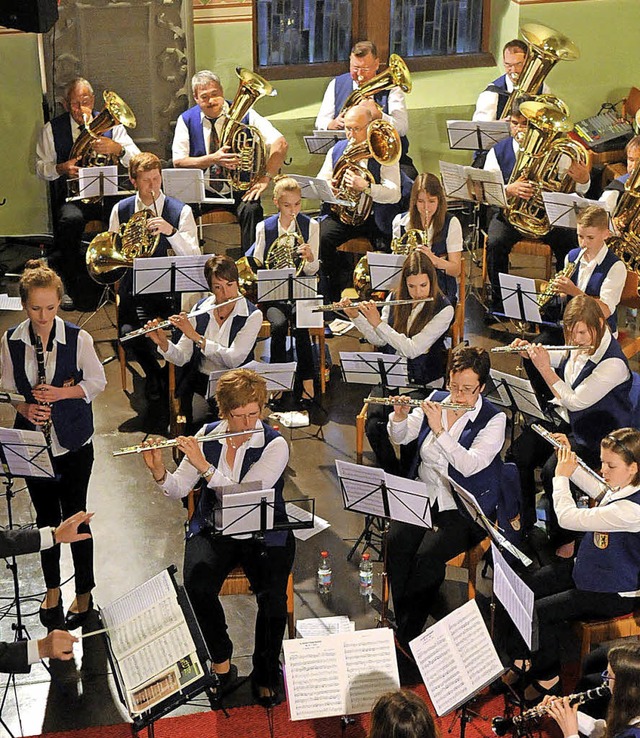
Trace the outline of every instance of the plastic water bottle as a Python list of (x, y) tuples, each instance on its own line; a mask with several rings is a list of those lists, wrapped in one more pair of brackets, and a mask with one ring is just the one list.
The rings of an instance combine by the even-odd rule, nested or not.
[(370, 559), (370, 554), (365, 552), (362, 556), (359, 568), (359, 582), (360, 594), (371, 602), (373, 586), (373, 565)]
[(328, 551), (322, 551), (317, 573), (317, 580), (318, 592), (321, 594), (328, 594), (332, 588), (332, 570)]

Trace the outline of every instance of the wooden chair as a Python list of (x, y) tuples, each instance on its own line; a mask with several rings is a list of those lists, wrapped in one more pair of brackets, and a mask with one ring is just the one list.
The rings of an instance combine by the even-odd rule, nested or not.
[(635, 612), (608, 620), (596, 621), (580, 621), (573, 623), (573, 628), (580, 641), (580, 659), (581, 663), (590, 650), (592, 644), (598, 644), (620, 638), (632, 636), (640, 636), (640, 612)]
[[(638, 274), (628, 270), (627, 275), (620, 302), (621, 306), (638, 309), (640, 306), (640, 295), (638, 294), (639, 280)], [(626, 357), (630, 359), (636, 355), (640, 350), (640, 336), (632, 335), (625, 330), (621, 330), (619, 334), (619, 342)]]
[[(529, 257), (540, 258), (544, 259), (544, 267), (545, 279), (548, 281), (553, 275), (553, 267), (552, 252), (550, 246), (541, 241), (523, 238), (514, 245), (511, 251), (511, 255), (521, 255)], [(485, 236), (482, 261), (482, 285), (486, 284), (488, 279), (487, 254), (487, 239)]]
[[(202, 215), (197, 219), (198, 233), (203, 254), (213, 253), (217, 253), (216, 246), (219, 244), (226, 245), (226, 239), (217, 240), (212, 238), (205, 237), (204, 228), (212, 226), (237, 226), (239, 231), (239, 222), (236, 214), (229, 210), (213, 210)], [(238, 238), (237, 244), (241, 243)]]
[(337, 247), (337, 250), (344, 253), (363, 255), (374, 250), (372, 245), (369, 239), (362, 237), (358, 237), (347, 240)]
[(490, 541), (488, 536), (472, 548), (449, 560), (446, 565), (458, 568), (465, 568), (468, 573), (468, 599), (475, 599), (476, 593), (476, 589), (477, 569), (485, 554), (490, 549)]

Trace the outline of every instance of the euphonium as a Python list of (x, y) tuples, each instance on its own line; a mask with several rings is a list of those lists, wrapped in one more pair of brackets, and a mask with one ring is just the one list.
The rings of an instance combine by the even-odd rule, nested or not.
[(523, 136), (509, 184), (522, 180), (528, 180), (536, 186), (536, 191), (529, 200), (516, 196), (508, 196), (506, 216), (510, 224), (525, 235), (540, 237), (546, 235), (551, 228), (541, 194), (543, 190), (567, 193), (574, 190), (575, 182), (568, 174), (560, 175), (560, 163), (562, 155), (566, 154), (574, 161), (586, 165), (589, 159), (584, 147), (566, 135), (573, 128), (567, 117), (568, 113), (566, 105), (560, 100), (550, 95), (544, 95), (520, 105), (520, 110), (530, 123)]
[(613, 222), (617, 234), (608, 239), (607, 245), (624, 263), (628, 270), (640, 275), (640, 162), (638, 162), (626, 182), (624, 192), (619, 196), (613, 216)]
[(146, 208), (134, 213), (128, 221), (120, 226), (119, 232), (104, 232), (97, 235), (91, 242), (86, 253), (86, 262), (89, 275), (97, 282), (104, 285), (112, 284), (122, 278), (128, 268), (132, 268), (134, 258), (153, 256), (160, 239), (160, 234), (152, 236), (147, 227), (147, 221), (149, 217), (154, 217), (154, 213)]
[(411, 76), (409, 70), (404, 61), (399, 55), (391, 54), (387, 68), (375, 76), (370, 80), (351, 92), (345, 101), (340, 112), (343, 114), (351, 107), (357, 105), (365, 99), (370, 98), (378, 93), (392, 88), (396, 86), (401, 88), (404, 93), (410, 93), (412, 88)]
[(236, 95), (228, 111), (220, 134), (220, 147), (228, 146), (231, 153), (239, 155), (240, 163), (236, 169), (226, 171), (235, 190), (247, 190), (266, 173), (267, 147), (258, 129), (241, 121), (259, 98), (266, 96), (274, 96), (278, 93), (271, 85), (259, 75), (245, 68), (237, 67), (236, 72), (240, 80)]
[(371, 184), (375, 184), (373, 176), (367, 168), (359, 165), (361, 160), (373, 157), (381, 165), (393, 165), (399, 161), (401, 154), (401, 144), (399, 135), (392, 124), (383, 120), (375, 120), (367, 127), (367, 140), (361, 143), (348, 145), (334, 167), (333, 175), (339, 199), (351, 201), (353, 206), (331, 205), (332, 209), (343, 223), (354, 226), (361, 225), (368, 218), (372, 208), (372, 199), (371, 195), (352, 190), (345, 185), (344, 178), (347, 171), (353, 171)]
[(515, 101), (521, 97), (535, 96), (549, 73), (558, 61), (572, 61), (578, 59), (580, 55), (579, 51), (570, 39), (553, 29), (540, 24), (526, 24), (521, 28), (521, 33), (528, 46), (528, 54), (522, 71), (519, 75), (515, 86), (504, 108), (502, 119), (509, 118)]
[(268, 249), (265, 264), (265, 269), (280, 269), (291, 268), (295, 269), (296, 276), (301, 275), (304, 269), (305, 261), (299, 254), (299, 247), (303, 245), (304, 240), (300, 232), (296, 231), (278, 236)]
[(412, 253), (420, 246), (428, 246), (428, 241), (427, 232), (423, 230), (413, 228), (409, 228), (399, 237), (392, 239), (391, 244), (391, 249), (392, 253), (406, 256)]
[(569, 261), (565, 267), (561, 270), (548, 282), (542, 282), (541, 286), (541, 290), (537, 297), (537, 303), (540, 309), (545, 307), (550, 300), (557, 294), (557, 287), (559, 278), (564, 277), (571, 278), (577, 269), (585, 250), (581, 250), (574, 262)]

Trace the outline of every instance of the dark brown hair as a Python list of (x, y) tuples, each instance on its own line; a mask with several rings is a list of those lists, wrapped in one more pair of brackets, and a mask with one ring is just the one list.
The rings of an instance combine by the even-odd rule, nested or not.
[(569, 345), (572, 331), (575, 325), (579, 322), (584, 322), (591, 334), (593, 347), (589, 353), (591, 355), (596, 351), (601, 342), (607, 328), (604, 316), (598, 303), (593, 297), (583, 294), (575, 296), (570, 300), (563, 314), (563, 325), (565, 341)]
[(378, 52), (376, 44), (373, 42), (368, 40), (364, 40), (355, 43), (352, 48), (350, 53), (357, 57), (362, 57), (368, 55), (370, 52), (373, 57), (378, 58)]
[(212, 280), (214, 277), (231, 282), (238, 282), (239, 275), (237, 266), (233, 259), (225, 255), (216, 255), (209, 258), (205, 264), (204, 269), (204, 276), (211, 291), (212, 289)]
[(438, 283), (435, 268), (427, 255), (419, 251), (415, 251), (406, 257), (402, 268), (397, 299), (411, 299), (407, 285), (407, 277), (415, 275), (424, 274), (428, 277), (430, 285), (430, 296), (435, 299), (425, 302), (421, 310), (413, 321), (410, 328), (408, 328), (409, 317), (415, 305), (410, 304), (395, 306), (394, 311), (393, 329), (397, 332), (410, 337), (417, 335), (431, 319), (435, 312), (436, 302), (441, 293)]
[(528, 48), (527, 44), (523, 41), (519, 39), (512, 39), (505, 44), (503, 48), (503, 58), (504, 54), (507, 50), (517, 50), (523, 52), (527, 57), (528, 53)]
[(611, 683), (612, 694), (607, 713), (605, 738), (612, 738), (616, 735), (620, 734), (639, 713), (640, 709), (640, 643), (625, 643), (624, 645), (613, 647), (608, 654), (609, 663), (615, 679)]
[(638, 469), (632, 481), (633, 486), (640, 484), (640, 431), (634, 428), (627, 427), (615, 430), (603, 438), (601, 442), (601, 448), (606, 449), (616, 454), (628, 465), (634, 463), (638, 464)]
[(371, 715), (371, 723), (368, 738), (437, 738), (438, 734), (433, 718), (425, 702), (417, 695), (407, 690), (397, 690), (383, 695), (379, 698), (373, 708)]
[(438, 177), (431, 173), (427, 172), (418, 175), (413, 184), (410, 197), (409, 210), (409, 222), (410, 228), (422, 230), (422, 223), (420, 214), (417, 207), (417, 200), (420, 193), (424, 191), (428, 196), (434, 196), (438, 198), (438, 207), (432, 218), (433, 234), (433, 239), (437, 238), (443, 228), (447, 211), (446, 195)]
[(266, 380), (254, 371), (242, 368), (230, 370), (221, 376), (217, 385), (215, 395), (221, 418), (228, 419), (232, 410), (256, 402), (262, 411), (267, 399)]
[(41, 259), (33, 259), (26, 262), (23, 272), (19, 282), (19, 293), (23, 306), (25, 305), (31, 290), (37, 288), (50, 288), (55, 289), (59, 300), (61, 299), (64, 293), (62, 281), (58, 274), (52, 269)]
[(490, 373), (490, 360), (488, 352), (484, 348), (462, 346), (453, 351), (449, 374), (450, 375), (470, 369), (477, 374), (479, 383), (481, 386), (485, 385)]

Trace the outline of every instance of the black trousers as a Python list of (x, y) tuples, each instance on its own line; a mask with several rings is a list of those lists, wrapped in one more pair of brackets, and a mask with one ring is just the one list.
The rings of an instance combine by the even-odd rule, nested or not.
[[(271, 353), (270, 357), (271, 363), (285, 363), (287, 360), (286, 341), (288, 333), (288, 328), (290, 320), (295, 326), (295, 308), (286, 303), (271, 304), (267, 309), (266, 316), (270, 324), (271, 340)], [(296, 348), (297, 364), (297, 376), (302, 380), (314, 379), (314, 371), (313, 358), (310, 335), (307, 328), (294, 328), (293, 333)]]
[[(53, 466), (56, 476), (55, 480), (27, 479), (27, 486), (36, 514), (36, 523), (39, 528), (48, 526), (57, 527), (61, 521), (78, 512), (87, 509), (87, 493), (94, 457), (93, 443), (88, 443), (79, 449), (53, 458)], [(75, 574), (75, 590), (77, 594), (87, 593), (95, 587), (93, 564), (93, 538), (70, 544)], [(60, 586), (60, 546), (56, 545), (40, 553), (45, 584), (49, 590)], [(88, 524), (79, 527), (80, 532), (91, 532)]]
[(279, 677), (279, 657), (287, 620), (286, 601), (287, 580), (292, 567), (295, 553), (295, 539), (290, 532), (285, 546), (267, 546), (253, 539), (240, 539), (203, 533), (186, 540), (184, 563), (184, 583), (214, 663), (220, 663), (232, 657), (233, 645), (228, 635), (225, 614), (219, 598), (219, 592), (226, 577), (234, 567), (241, 564), (257, 599), (258, 611), (256, 620), (253, 665), (255, 681), (262, 686), (275, 686)]
[(478, 543), (485, 535), (479, 526), (459, 514), (457, 510), (438, 511), (435, 507), (432, 513), (433, 529), (427, 529), (405, 523), (391, 522), (388, 541), (388, 570), (399, 641), (407, 643), (420, 634), (431, 612), (439, 589), (445, 577), (447, 561)]

